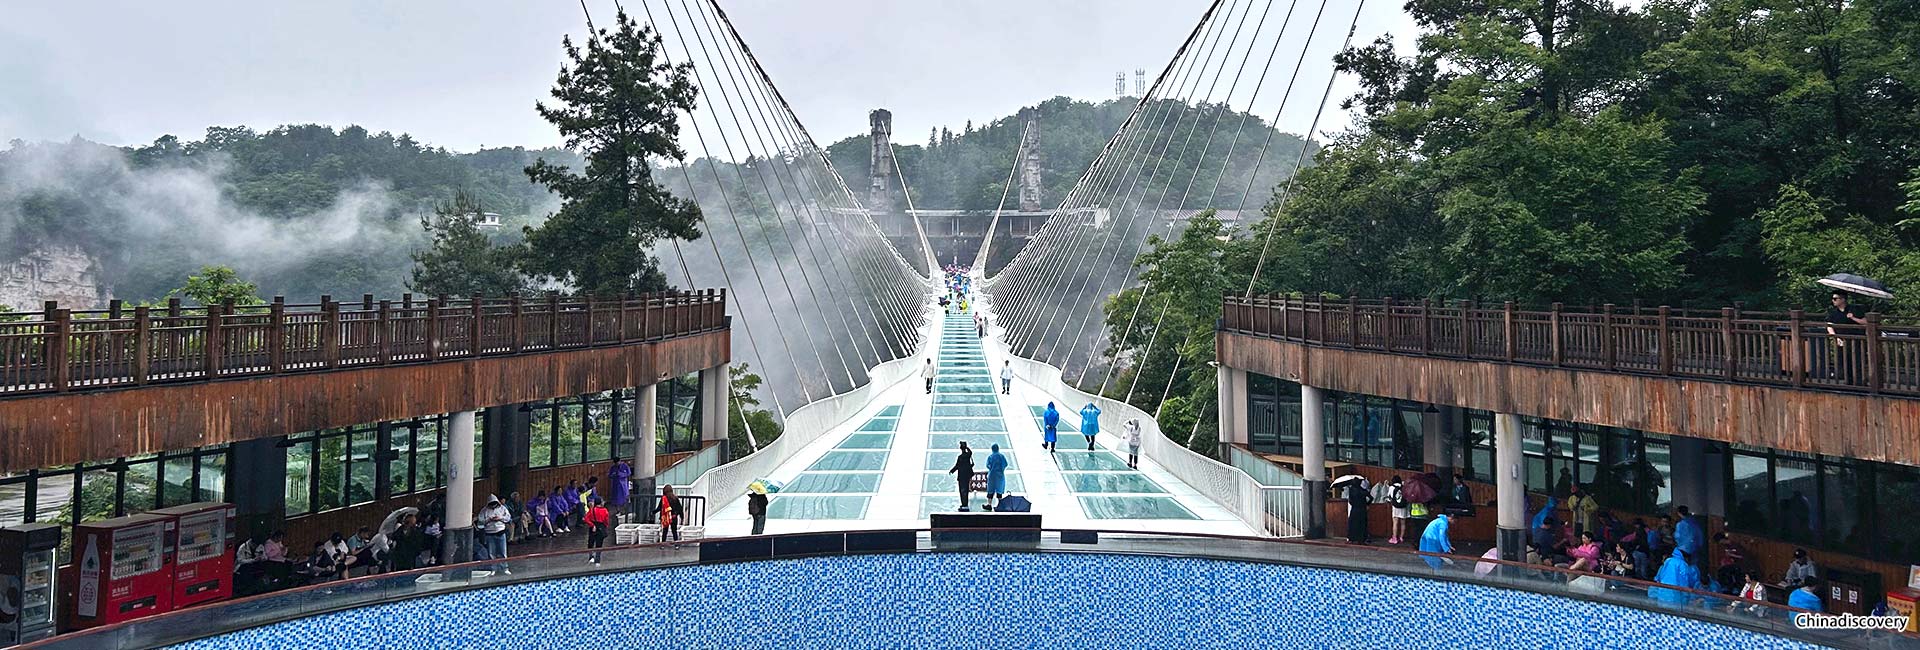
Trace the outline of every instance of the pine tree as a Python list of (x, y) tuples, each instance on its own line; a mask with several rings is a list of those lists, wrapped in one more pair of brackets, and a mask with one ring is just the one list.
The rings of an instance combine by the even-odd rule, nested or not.
[(697, 92), (690, 78), (691, 65), (669, 65), (661, 54), (661, 40), (651, 29), (640, 26), (622, 10), (612, 30), (602, 29), (589, 38), (584, 49), (563, 38), (567, 60), (551, 92), (557, 104), (536, 103), (537, 112), (559, 129), (569, 148), (583, 151), (586, 161), (583, 175), (541, 159), (525, 170), (529, 177), (563, 197), (563, 208), (538, 228), (527, 228), (528, 251), (521, 265), (531, 275), (564, 281), (580, 292), (608, 295), (634, 290), (660, 290), (668, 286), (657, 259), (646, 252), (658, 238), (697, 239), (698, 205), (674, 196), (653, 180), (647, 159), (651, 156), (681, 160), (686, 155), (677, 142), (677, 112), (693, 110)]

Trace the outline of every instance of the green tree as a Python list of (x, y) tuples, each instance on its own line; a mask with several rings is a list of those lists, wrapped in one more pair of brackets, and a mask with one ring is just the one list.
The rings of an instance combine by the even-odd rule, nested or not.
[(771, 412), (750, 407), (760, 406), (760, 401), (753, 394), (763, 383), (762, 377), (750, 371), (750, 364), (740, 363), (729, 366), (731, 392), (730, 407), (728, 412), (730, 445), (736, 458), (754, 449), (749, 440), (747, 433), (750, 428), (753, 441), (763, 446), (777, 439), (783, 432), (783, 427)]
[(650, 29), (642, 27), (621, 11), (612, 30), (601, 29), (588, 39), (584, 49), (563, 38), (567, 61), (551, 92), (557, 104), (536, 103), (539, 114), (559, 129), (568, 147), (585, 152), (584, 174), (542, 159), (525, 169), (529, 177), (562, 197), (564, 206), (541, 226), (527, 229), (529, 249), (522, 263), (528, 274), (565, 281), (581, 292), (609, 294), (635, 290), (659, 290), (667, 286), (657, 259), (646, 252), (658, 238), (697, 239), (698, 205), (673, 196), (654, 182), (648, 157), (683, 159), (685, 154), (676, 141), (679, 130), (676, 112), (693, 110), (697, 92), (689, 77), (691, 65), (668, 65), (661, 55), (661, 40)]
[(257, 305), (265, 302), (258, 295), (258, 289), (256, 285), (241, 278), (234, 269), (224, 266), (202, 266), (198, 274), (190, 275), (184, 285), (167, 293), (167, 297), (183, 297), (204, 305), (215, 305), (231, 302), (237, 305)]
[(416, 251), (412, 257), (415, 263), (409, 288), (431, 295), (450, 295), (465, 296), (484, 295), (499, 296), (518, 292), (524, 288), (523, 280), (515, 269), (518, 251), (515, 247), (498, 246), (475, 224), (482, 213), (482, 205), (465, 191), (457, 191), (452, 199), (436, 207), (434, 214), (421, 217), (421, 224), (431, 241), (430, 249)]

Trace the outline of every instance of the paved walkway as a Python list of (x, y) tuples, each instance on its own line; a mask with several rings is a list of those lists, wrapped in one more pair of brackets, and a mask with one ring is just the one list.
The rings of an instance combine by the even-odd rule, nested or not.
[[(1008, 459), (1008, 492), (1028, 498), (1047, 527), (1182, 531), (1245, 535), (1253, 532), (1216, 503), (1143, 457), (1138, 471), (1128, 468), (1117, 431), (1101, 432), (1093, 452), (1079, 431), (1079, 406), (1060, 403), (1059, 452), (1043, 450), (1039, 412), (1058, 397), (1016, 378), (1010, 394), (1000, 394), (998, 375), (1004, 361), (978, 337), (970, 313), (931, 306), (941, 334), (927, 344), (920, 357), (934, 360), (939, 373), (931, 393), (917, 376), (881, 392), (863, 411), (796, 453), (769, 477), (787, 485), (770, 500), (767, 533), (883, 528), (924, 528), (930, 513), (959, 510), (956, 476), (949, 473), (963, 440), (974, 450), (974, 468), (984, 472), (991, 445), (998, 444)], [(744, 496), (714, 506), (707, 523), (709, 536), (746, 535), (750, 530)], [(969, 500), (975, 512), (984, 504), (984, 494), (974, 493)]]

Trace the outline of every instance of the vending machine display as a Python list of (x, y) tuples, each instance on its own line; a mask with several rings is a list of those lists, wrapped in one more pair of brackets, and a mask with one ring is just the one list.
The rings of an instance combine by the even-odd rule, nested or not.
[(172, 537), (175, 519), (169, 516), (147, 513), (75, 525), (72, 548), (74, 555), (62, 576), (63, 592), (69, 596), (66, 612), (67, 629), (76, 630), (129, 620), (172, 610)]
[(151, 511), (155, 514), (174, 517), (176, 521), (176, 536), (172, 594), (173, 608), (178, 609), (205, 602), (228, 599), (233, 595), (233, 570), (236, 510), (232, 504), (213, 502), (201, 502)]
[(54, 591), (58, 549), (61, 539), (61, 527), (54, 524), (27, 524), (0, 529), (0, 590), (5, 591), (0, 596), (0, 646), (23, 643), (51, 636), (55, 633)]

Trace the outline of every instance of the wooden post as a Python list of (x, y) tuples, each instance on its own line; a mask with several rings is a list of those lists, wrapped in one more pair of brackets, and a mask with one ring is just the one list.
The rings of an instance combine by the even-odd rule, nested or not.
[(1550, 334), (1550, 359), (1553, 366), (1558, 367), (1562, 365), (1564, 357), (1561, 322), (1564, 305), (1560, 302), (1551, 303), (1549, 330)]
[(150, 309), (145, 306), (135, 306), (134, 311), (134, 336), (133, 381), (134, 385), (143, 385), (149, 380), (150, 360), (152, 347), (151, 336), (151, 318)]
[(1792, 309), (1789, 313), (1789, 326), (1788, 349), (1782, 356), (1784, 368), (1790, 375), (1790, 381), (1795, 388), (1803, 387), (1805, 383), (1807, 359), (1805, 342), (1803, 336), (1804, 310)]
[(595, 322), (596, 314), (596, 307), (592, 294), (587, 294), (583, 296), (586, 313), (583, 345), (590, 346), (597, 343)]
[(480, 356), (484, 349), (482, 337), (484, 313), (484, 295), (475, 293), (470, 299), (471, 323), (469, 329), (469, 342), (468, 355), (475, 357)]
[(510, 320), (511, 340), (510, 349), (512, 353), (519, 353), (522, 349), (525, 329), (523, 321), (523, 303), (522, 296), (517, 293), (510, 298)]
[(1516, 329), (1514, 303), (1506, 300), (1503, 305), (1504, 353), (1505, 361), (1509, 363), (1514, 361), (1516, 353), (1516, 343), (1515, 339)]
[(1872, 393), (1880, 393), (1884, 388), (1884, 365), (1881, 355), (1882, 348), (1880, 334), (1881, 315), (1877, 312), (1869, 312), (1865, 318), (1865, 344), (1864, 348), (1868, 387)]
[(1424, 297), (1421, 302), (1421, 319), (1422, 337), (1421, 350), (1423, 354), (1431, 355), (1433, 351), (1433, 341), (1432, 302), (1430, 297)]
[(440, 316), (441, 298), (429, 298), (427, 304), (426, 327), (427, 325), (426, 340), (427, 347), (426, 356), (428, 360), (438, 360), (442, 336), (441, 331)]
[(1317, 333), (1319, 342), (1324, 345), (1329, 340), (1327, 311), (1324, 293), (1315, 293), (1315, 305), (1318, 318), (1318, 328)]
[(1461, 356), (1471, 359), (1474, 355), (1474, 343), (1475, 333), (1473, 329), (1473, 313), (1477, 308), (1477, 301), (1469, 300), (1462, 303), (1459, 320), (1459, 327), (1461, 342)]
[(361, 309), (364, 311), (372, 311), (375, 307), (374, 298), (373, 294), (369, 293), (367, 294), (363, 294)]
[(550, 291), (547, 297), (548, 343), (547, 350), (560, 348), (559, 327), (559, 305), (557, 292)]
[(321, 333), (322, 355), (325, 367), (332, 368), (339, 366), (341, 329), (340, 304), (332, 300), (330, 296), (322, 296), (322, 316)]
[(1670, 306), (1662, 305), (1657, 309), (1658, 337), (1657, 342), (1659, 358), (1658, 370), (1661, 375), (1671, 375), (1673, 371), (1673, 357), (1670, 321)]
[(1731, 382), (1736, 375), (1739, 358), (1737, 347), (1737, 340), (1734, 329), (1736, 318), (1735, 308), (1724, 306), (1721, 310), (1721, 318), (1720, 325), (1723, 350), (1723, 378)]
[(1382, 301), (1385, 318), (1385, 331), (1382, 337), (1384, 349), (1390, 352), (1395, 349), (1397, 323), (1394, 300), (1390, 297), (1383, 297)]
[(222, 347), (221, 334), (221, 322), (222, 310), (220, 305), (210, 305), (205, 305), (205, 327), (203, 344), (205, 376), (210, 379), (218, 377), (221, 366), (220, 359)]
[(269, 315), (270, 323), (268, 337), (268, 346), (270, 371), (276, 375), (285, 371), (285, 306), (284, 297), (276, 295), (269, 307)]
[(1356, 297), (1350, 296), (1347, 302), (1349, 325), (1349, 335), (1348, 346), (1351, 348), (1357, 348), (1359, 343), (1359, 313), (1357, 299)]
[(614, 321), (616, 332), (615, 341), (622, 343), (627, 342), (629, 338), (626, 326), (626, 311), (633, 298), (633, 293), (630, 289), (621, 296), (614, 314)]
[(108, 306), (109, 318), (117, 320), (123, 317), (123, 301), (120, 299), (111, 299)]
[(1602, 325), (1602, 339), (1604, 366), (1607, 370), (1615, 370), (1617, 366), (1617, 339), (1613, 317), (1616, 306), (1612, 303), (1606, 303), (1601, 307)]
[(49, 379), (54, 390), (64, 392), (69, 389), (71, 380), (71, 367), (68, 357), (72, 328), (70, 311), (58, 308), (56, 301), (47, 301), (43, 306), (44, 315), (51, 324), (50, 330), (44, 343), (46, 363), (49, 373)]
[(376, 334), (377, 361), (381, 365), (389, 365), (392, 359), (391, 301), (381, 299), (378, 303)]

